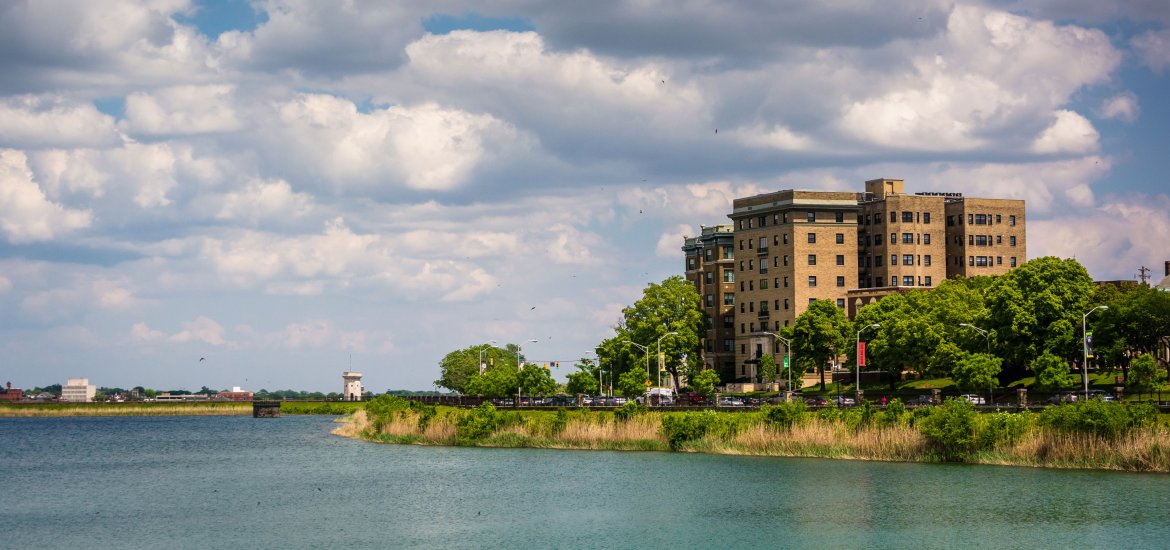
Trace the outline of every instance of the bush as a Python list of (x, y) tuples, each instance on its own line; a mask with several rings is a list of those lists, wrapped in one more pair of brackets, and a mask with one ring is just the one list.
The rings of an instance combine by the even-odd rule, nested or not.
[(794, 425), (798, 425), (804, 422), (807, 418), (809, 414), (805, 403), (800, 400), (796, 400), (779, 404), (775, 406), (765, 405), (761, 408), (761, 413), (765, 422), (769, 425), (784, 430), (790, 430)]
[(975, 449), (975, 427), (977, 414), (973, 405), (964, 399), (949, 398), (943, 405), (927, 408), (930, 412), (916, 422), (922, 434), (935, 447), (944, 461), (963, 462)]
[(899, 424), (906, 413), (906, 408), (902, 401), (897, 398), (889, 399), (884, 411), (877, 413), (876, 421), (879, 426), (888, 427)]
[(1149, 425), (1156, 417), (1157, 411), (1151, 406), (1133, 406), (1115, 402), (1107, 402), (1095, 399), (1089, 399), (1067, 404), (1049, 407), (1040, 413), (1039, 423), (1043, 426), (1065, 432), (1086, 433), (1109, 438), (1117, 438), (1136, 428)]
[(1026, 411), (1021, 413), (995, 413), (980, 415), (977, 427), (979, 435), (977, 439), (978, 447), (982, 449), (987, 449), (1002, 445), (1013, 445), (1019, 442), (1026, 435), (1034, 420), (1032, 414)]
[(632, 401), (628, 401), (614, 410), (614, 415), (618, 420), (627, 421), (635, 417), (648, 413), (649, 409), (646, 405)]
[(677, 450), (687, 442), (701, 439), (718, 420), (715, 411), (704, 411), (695, 413), (668, 414), (662, 418), (662, 428), (672, 450)]
[(457, 443), (461, 445), (473, 445), (478, 441), (493, 434), (497, 430), (523, 422), (518, 412), (509, 412), (501, 413), (490, 403), (485, 402), (478, 407), (465, 412), (458, 420), (456, 425), (457, 437)]

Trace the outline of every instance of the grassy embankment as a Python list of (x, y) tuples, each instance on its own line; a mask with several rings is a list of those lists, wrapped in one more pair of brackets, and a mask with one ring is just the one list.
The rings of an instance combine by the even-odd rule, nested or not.
[(1110, 404), (1066, 405), (1041, 413), (978, 413), (963, 401), (909, 412), (896, 403), (883, 411), (868, 407), (807, 411), (801, 403), (766, 408), (759, 412), (726, 413), (713, 411), (662, 413), (631, 405), (615, 412), (588, 411), (502, 411), (489, 406), (468, 410), (429, 406), (381, 397), (355, 413), (335, 434), (378, 442), (408, 444), (577, 449), (644, 450), (913, 462), (949, 462), (1136, 471), (1170, 472), (1170, 426), (1152, 410)]
[[(223, 402), (199, 402), (181, 403), (169, 402), (89, 403), (0, 404), (0, 417), (59, 417), (82, 416), (247, 416), (252, 414), (252, 402)], [(299, 402), (283, 401), (281, 405), (281, 413), (289, 415), (346, 415), (362, 408), (363, 402)]]

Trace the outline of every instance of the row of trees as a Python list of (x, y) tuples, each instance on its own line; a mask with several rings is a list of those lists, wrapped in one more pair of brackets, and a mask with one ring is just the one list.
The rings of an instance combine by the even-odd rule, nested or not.
[[(782, 370), (770, 353), (760, 357), (757, 371), (764, 381), (801, 377), (805, 372), (819, 371), (823, 391), (826, 369), (844, 356), (848, 365), (856, 365), (855, 341), (858, 331), (876, 324), (879, 328), (865, 330), (868, 369), (886, 371), (892, 389), (905, 372), (924, 377), (950, 378), (962, 389), (983, 389), (1002, 381), (1035, 376), (1034, 388), (1057, 391), (1076, 382), (1072, 372), (1082, 361), (1082, 323), (1096, 306), (1108, 306), (1089, 318), (1098, 366), (1121, 371), (1132, 389), (1156, 389), (1166, 380), (1166, 365), (1158, 365), (1150, 355), (1170, 341), (1170, 294), (1139, 284), (1097, 285), (1077, 260), (1046, 257), (1030, 261), (1000, 277), (978, 277), (947, 280), (934, 289), (893, 294), (861, 309), (851, 322), (832, 301), (817, 301), (778, 334), (792, 342), (792, 374)], [(564, 390), (569, 393), (598, 394), (599, 382), (626, 396), (641, 395), (650, 384), (676, 385), (684, 376), (693, 388), (704, 391), (720, 382), (715, 371), (702, 371), (701, 344), (707, 322), (696, 288), (677, 275), (647, 287), (638, 301), (626, 308), (613, 336), (602, 341), (596, 348), (597, 361), (581, 357)], [(451, 352), (440, 363), (442, 376), (435, 384), (462, 393), (494, 396), (555, 391), (556, 386), (546, 370), (532, 364), (517, 370), (518, 348), (512, 343), (502, 348), (485, 344)], [(660, 373), (656, 356), (661, 348), (665, 369)], [(784, 351), (781, 343), (773, 351)]]

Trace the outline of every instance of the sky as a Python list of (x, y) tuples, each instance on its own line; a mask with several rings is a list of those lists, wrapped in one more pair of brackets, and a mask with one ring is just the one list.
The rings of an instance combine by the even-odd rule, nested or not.
[(784, 189), (861, 190), (867, 178), (904, 178), (908, 192), (943, 191), (1027, 201), (1029, 256), (1076, 257), (1095, 279), (1134, 279), (1143, 265), (1158, 279), (1170, 254), (1170, 5), (1165, 1), (1032, 0), (837, 2), (712, 0), (664, 1), (439, 0), (428, 2), (277, 0), (11, 0), (0, 3), (0, 332), (0, 379), (28, 389), (82, 376), (105, 387), (292, 389), (340, 392), (342, 370), (361, 370), (368, 390), (431, 389), (446, 352), (488, 342), (523, 342), (529, 360), (573, 362), (612, 334), (622, 308), (636, 301), (646, 285), (683, 272), (681, 244), (701, 226), (727, 223), (733, 198)]

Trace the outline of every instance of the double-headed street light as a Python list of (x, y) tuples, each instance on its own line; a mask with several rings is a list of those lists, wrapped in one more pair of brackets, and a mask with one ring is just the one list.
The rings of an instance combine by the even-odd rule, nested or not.
[(787, 392), (792, 392), (792, 376), (791, 353), (791, 340), (770, 332), (765, 331), (763, 334), (768, 335), (783, 342), (786, 347), (786, 362), (788, 378), (786, 388)]
[(1084, 399), (1087, 400), (1089, 396), (1088, 391), (1087, 363), (1088, 355), (1088, 348), (1087, 317), (1091, 314), (1098, 310), (1108, 310), (1108, 306), (1102, 305), (1094, 308), (1084, 314), (1082, 318), (1083, 353), (1082, 370), (1082, 374), (1084, 390)]
[(649, 380), (649, 366), (648, 347), (637, 343), (627, 339), (623, 342), (629, 343), (635, 346), (643, 351), (645, 355), (646, 371), (646, 379)]
[(663, 368), (662, 359), (661, 344), (661, 340), (667, 336), (678, 335), (678, 333), (674, 331), (669, 332), (658, 338), (657, 343), (658, 356), (660, 362), (658, 372), (658, 386), (661, 387), (661, 375)]
[[(484, 361), (484, 356), (487, 348), (481, 348), (479, 355), (479, 370), (480, 374), (484, 373), (486, 369), (486, 365)], [(495, 340), (490, 340), (489, 345), (493, 346), (498, 342)]]
[[(962, 323), (958, 326), (962, 327), (974, 329), (984, 336), (987, 343), (987, 352), (989, 356), (991, 355), (990, 348), (990, 343), (989, 332), (976, 326), (966, 323)], [(988, 405), (994, 404), (993, 387), (989, 378), (989, 400)]]
[(855, 405), (860, 405), (861, 399), (860, 372), (862, 356), (862, 352), (860, 346), (860, 336), (862, 332), (870, 328), (880, 328), (880, 324), (875, 323), (866, 326), (857, 331), (856, 344), (855, 350), (857, 354), (856, 365), (856, 388), (855, 386), (856, 400)]

